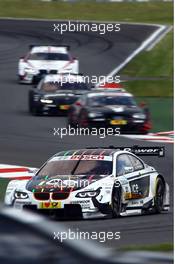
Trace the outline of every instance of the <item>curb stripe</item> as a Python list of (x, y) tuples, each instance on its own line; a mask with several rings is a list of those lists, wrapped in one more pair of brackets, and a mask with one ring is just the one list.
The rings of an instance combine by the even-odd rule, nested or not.
[(8, 173), (23, 172), (29, 172), (29, 169), (27, 168), (0, 168), (0, 173)]

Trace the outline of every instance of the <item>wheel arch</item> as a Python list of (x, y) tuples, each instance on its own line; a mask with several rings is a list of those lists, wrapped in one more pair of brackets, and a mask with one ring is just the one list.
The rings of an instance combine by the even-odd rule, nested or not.
[(165, 187), (166, 183), (165, 180), (163, 176), (164, 175), (158, 174), (156, 178), (156, 181), (159, 177), (163, 182)]

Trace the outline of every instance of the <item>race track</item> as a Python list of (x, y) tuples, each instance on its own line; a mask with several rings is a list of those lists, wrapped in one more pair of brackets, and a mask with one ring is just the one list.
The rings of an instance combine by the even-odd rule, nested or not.
[[(70, 44), (72, 54), (78, 57), (80, 61), (80, 71), (88, 75), (106, 75), (118, 65), (132, 52), (155, 30), (154, 26), (122, 24), (120, 33), (109, 33), (105, 35), (100, 35), (96, 33), (67, 33), (61, 36), (57, 33), (52, 32), (53, 26), (53, 22), (36, 21), (0, 20), (0, 108), (0, 163), (14, 164), (38, 167), (51, 155), (61, 150), (90, 146), (107, 146), (112, 144), (116, 146), (130, 146), (134, 144), (149, 145), (155, 145), (155, 143), (141, 142), (119, 137), (109, 137), (102, 139), (94, 136), (84, 137), (69, 136), (62, 138), (53, 135), (53, 129), (59, 127), (66, 127), (66, 119), (63, 117), (33, 117), (28, 114), (27, 101), (28, 90), (30, 86), (17, 84), (17, 62), (20, 56), (26, 53), (29, 44)], [(139, 244), (162, 243), (172, 242), (173, 217), (171, 208), (171, 213), (166, 213), (159, 215), (123, 218), (117, 219), (96, 220), (65, 222), (68, 226), (89, 231), (108, 231), (121, 231), (121, 238), (119, 241), (113, 240), (106, 241), (107, 246), (115, 247), (123, 245)], [(170, 193), (173, 193), (173, 149), (172, 144), (166, 144), (166, 154), (165, 158), (146, 159), (162, 173), (165, 177), (170, 186)]]

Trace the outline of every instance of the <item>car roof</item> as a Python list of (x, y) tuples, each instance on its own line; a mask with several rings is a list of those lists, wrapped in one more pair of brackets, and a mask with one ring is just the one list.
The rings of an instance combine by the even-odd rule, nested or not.
[(84, 83), (84, 80), (82, 75), (75, 74), (71, 74), (69, 73), (67, 74), (49, 74), (44, 77), (44, 83), (51, 82), (63, 82), (61, 83), (71, 82), (69, 83), (75, 82)]
[(52, 53), (62, 53), (67, 54), (67, 49), (66, 47), (62, 47), (48, 46), (34, 46), (31, 50), (30, 52), (33, 53), (41, 53), (39, 52), (45, 53), (49, 53), (47, 52)]

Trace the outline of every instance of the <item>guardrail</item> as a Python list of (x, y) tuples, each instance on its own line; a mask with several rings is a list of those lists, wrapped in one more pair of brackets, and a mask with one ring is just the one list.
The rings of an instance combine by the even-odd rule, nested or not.
[[(10, 230), (16, 230), (16, 234), (17, 242), (21, 241), (22, 245), (25, 242), (20, 240), (20, 232), (28, 232), (30, 237), (33, 234), (38, 237), (42, 239), (47, 241), (52, 247), (56, 246), (58, 250), (58, 256), (54, 251), (47, 256), (47, 261), (41, 263), (48, 263), (48, 257), (50, 261), (49, 263), (70, 264), (88, 263), (95, 264), (141, 264), (173, 264), (173, 254), (169, 254), (148, 252), (131, 252), (112, 251), (100, 246), (93, 242), (82, 240), (75, 239), (73, 240), (67, 239), (63, 241), (53, 239), (53, 232), (66, 232), (66, 227), (62, 224), (49, 220), (36, 214), (31, 213), (26, 211), (18, 211), (12, 208), (3, 208), (0, 212), (0, 244), (1, 246), (1, 239), (5, 234), (10, 232)], [(12, 264), (21, 263), (18, 258), (12, 258), (12, 262), (7, 259), (6, 262), (3, 255), (3, 259), (1, 259), (2, 253), (2, 247), (0, 246), (0, 263), (5, 263)], [(33, 256), (31, 249), (31, 245), (26, 249), (30, 251), (30, 255), (32, 259)], [(15, 237), (12, 240), (12, 234), (9, 239), (9, 242), (14, 241)], [(6, 241), (6, 249), (8, 246), (8, 235)], [(10, 258), (12, 254), (8, 254), (6, 258)], [(43, 251), (43, 256), (47, 253)], [(38, 258), (36, 263), (40, 263)], [(23, 255), (22, 261), (25, 260)], [(38, 250), (42, 248), (38, 246)], [(28, 257), (28, 261), (30, 261), (30, 257)], [(34, 244), (36, 243), (32, 240)], [(36, 262), (32, 262), (33, 264)]]

